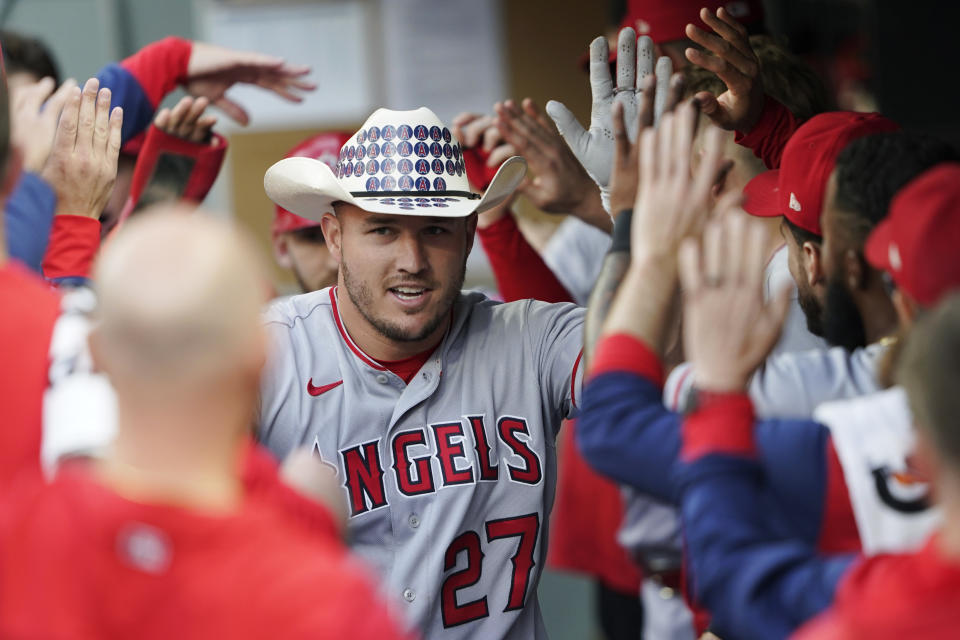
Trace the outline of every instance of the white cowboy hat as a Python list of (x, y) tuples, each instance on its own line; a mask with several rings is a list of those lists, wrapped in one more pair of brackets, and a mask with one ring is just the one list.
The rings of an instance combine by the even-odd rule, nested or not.
[(323, 162), (305, 157), (285, 158), (267, 169), (264, 179), (265, 194), (276, 204), (300, 216), (317, 221), (326, 213), (333, 211), (332, 203), (342, 201), (374, 213), (460, 217), (487, 210), (501, 203), (514, 191), (526, 174), (526, 161), (516, 155), (502, 164), (483, 195), (471, 192), (459, 143), (452, 138), (450, 131), (431, 110), (423, 107), (410, 111), (396, 111), (380, 108), (371, 115), (356, 134), (341, 148), (338, 162), (333, 170)]

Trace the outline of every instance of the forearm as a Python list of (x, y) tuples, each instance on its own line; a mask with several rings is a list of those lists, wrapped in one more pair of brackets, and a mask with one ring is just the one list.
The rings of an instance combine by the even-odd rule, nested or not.
[(773, 98), (766, 96), (760, 119), (748, 132), (737, 132), (735, 140), (740, 145), (751, 149), (757, 157), (761, 159), (770, 170), (779, 168), (783, 150), (788, 140), (799, 127), (801, 123), (786, 107)]
[(613, 221), (609, 214), (603, 206), (599, 188), (591, 181), (589, 186), (586, 190), (585, 197), (579, 206), (577, 206), (575, 211), (571, 211), (570, 213), (585, 222), (607, 233), (611, 233), (613, 229)]
[(778, 515), (770, 511), (771, 501), (763, 499), (767, 478), (757, 460), (752, 407), (744, 394), (723, 394), (714, 397), (684, 422), (682, 457), (685, 463), (677, 473), (683, 488), (681, 511), (685, 525), (687, 556), (697, 598), (714, 614), (714, 625), (718, 634), (744, 638), (784, 638), (798, 626), (830, 604), (837, 583), (851, 562), (853, 556), (818, 556), (810, 542), (777, 535), (771, 521)]
[(631, 261), (600, 335), (623, 333), (631, 335), (653, 349), (658, 356), (662, 357), (668, 333), (667, 326), (677, 289), (675, 261), (668, 258), (662, 259), (654, 257), (634, 257)]
[(549, 302), (573, 302), (571, 294), (566, 290), (533, 247), (529, 244), (517, 225), (513, 216), (508, 213), (503, 217), (485, 228), (478, 228), (479, 239), (491, 265), (499, 290), (505, 301), (511, 301), (529, 298)]

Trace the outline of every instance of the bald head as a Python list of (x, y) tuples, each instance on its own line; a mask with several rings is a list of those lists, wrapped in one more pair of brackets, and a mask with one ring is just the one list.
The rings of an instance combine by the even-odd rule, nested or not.
[(188, 393), (200, 383), (207, 385), (251, 372), (258, 373), (264, 356), (264, 341), (259, 315), (266, 288), (260, 258), (249, 239), (232, 226), (196, 210), (164, 205), (134, 217), (104, 250), (95, 270), (95, 285), (98, 295), (97, 325), (90, 342), (99, 367), (105, 371), (120, 394), (140, 388)]

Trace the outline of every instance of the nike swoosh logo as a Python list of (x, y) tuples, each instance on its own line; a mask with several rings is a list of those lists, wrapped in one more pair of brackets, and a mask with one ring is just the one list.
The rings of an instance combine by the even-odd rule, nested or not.
[(312, 396), (318, 396), (343, 384), (343, 380), (320, 386), (313, 386), (312, 378), (308, 381), (307, 388), (307, 392)]

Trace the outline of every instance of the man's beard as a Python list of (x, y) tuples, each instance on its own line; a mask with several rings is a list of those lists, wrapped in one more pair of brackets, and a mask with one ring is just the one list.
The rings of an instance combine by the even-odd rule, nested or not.
[(851, 295), (843, 284), (843, 275), (837, 272), (836, 276), (828, 279), (826, 285), (825, 302), (823, 306), (822, 320), (823, 336), (829, 344), (842, 347), (849, 351), (866, 346), (866, 339), (863, 318)]
[(812, 334), (819, 337), (824, 337), (824, 332), (822, 318), (823, 314), (823, 310), (821, 305), (812, 291), (803, 291), (799, 286), (797, 290), (798, 296), (798, 302), (805, 317), (808, 331)]
[(436, 314), (418, 331), (414, 332), (386, 319), (373, 316), (373, 295), (365, 283), (354, 280), (345, 260), (341, 264), (341, 269), (348, 294), (352, 302), (369, 324), (375, 328), (383, 337), (395, 342), (419, 342), (430, 336), (441, 324), (447, 320), (452, 307), (461, 290), (465, 277), (466, 259), (464, 259), (458, 278), (454, 284), (441, 300)]

